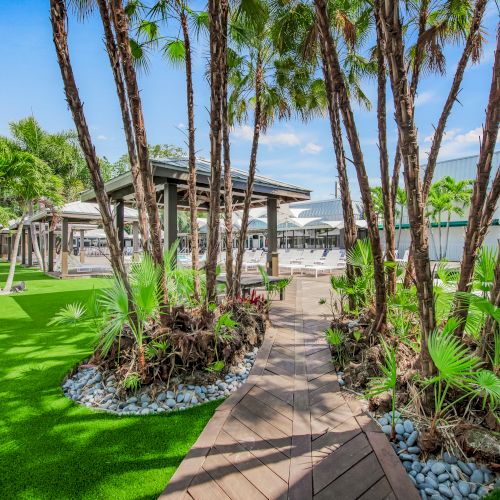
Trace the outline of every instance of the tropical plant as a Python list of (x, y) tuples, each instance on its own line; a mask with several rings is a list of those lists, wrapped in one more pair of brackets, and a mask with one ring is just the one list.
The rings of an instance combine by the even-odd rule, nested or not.
[(268, 272), (264, 266), (258, 266), (258, 268), (262, 278), (264, 287), (266, 291), (267, 298), (269, 305), (272, 298), (277, 294), (281, 295), (284, 291), (291, 283), (293, 278), (292, 277), (279, 279), (280, 280), (271, 282)]
[[(426, 385), (434, 387), (434, 400), (435, 410), (431, 426), (434, 429), (438, 421), (446, 416), (447, 412), (468, 395), (471, 391), (467, 384), (474, 376), (474, 373), (480, 365), (480, 360), (471, 354), (468, 349), (454, 334), (459, 325), (459, 321), (454, 318), (450, 318), (441, 330), (435, 330), (429, 338), (428, 345), (430, 355), (438, 373), (426, 380)], [(451, 389), (456, 389), (464, 393), (459, 397), (447, 402), (447, 396), (450, 396)]]
[(234, 331), (239, 324), (234, 320), (232, 318), (231, 312), (227, 311), (219, 316), (215, 322), (213, 329), (214, 339), (214, 349), (217, 360), (219, 362), (218, 347), (219, 343), (223, 340), (228, 340), (232, 338)]
[(473, 289), (481, 292), (484, 298), (488, 298), (489, 294), (492, 290), (495, 277), (495, 268), (498, 258), (498, 248), (483, 245), (480, 250), (474, 266), (473, 283)]
[(133, 262), (130, 271), (131, 298), (133, 307), (129, 309), (129, 298), (124, 285), (119, 277), (115, 277), (112, 286), (103, 290), (100, 301), (104, 314), (104, 318), (99, 336), (98, 345), (104, 355), (108, 353), (118, 338), (118, 358), (120, 349), (120, 341), (126, 328), (130, 330), (134, 339), (138, 357), (139, 373), (143, 376), (145, 368), (145, 353), (144, 349), (145, 331), (147, 324), (158, 319), (160, 302), (162, 294), (160, 283), (161, 272), (149, 254), (145, 253), (140, 260)]
[(396, 397), (397, 375), (397, 359), (396, 361), (397, 350), (394, 346), (390, 346), (381, 338), (381, 344), (384, 351), (384, 364), (379, 366), (384, 376), (374, 377), (369, 380), (368, 389), (366, 394), (370, 398), (388, 392), (391, 394), (391, 412), (392, 416), (391, 421), (391, 438), (395, 439), (395, 430), (396, 418), (395, 414), (396, 410)]
[(492, 411), (497, 411), (500, 406), (500, 378), (491, 371), (482, 369), (474, 373), (470, 381), (478, 398), (482, 399), (482, 407), (484, 411), (487, 403)]
[(71, 303), (65, 306), (56, 313), (53, 318), (48, 324), (48, 326), (57, 325), (65, 325), (76, 326), (85, 316), (87, 312), (86, 307), (82, 304), (77, 302), (75, 303)]
[(325, 336), (327, 341), (332, 348), (332, 358), (335, 364), (341, 368), (346, 364), (348, 358), (347, 353), (345, 347), (345, 338), (344, 334), (340, 329), (334, 328), (329, 327), (325, 332)]
[(138, 390), (141, 384), (141, 378), (139, 373), (135, 372), (129, 372), (125, 377), (122, 382), (123, 387), (126, 389), (134, 391), (134, 392)]

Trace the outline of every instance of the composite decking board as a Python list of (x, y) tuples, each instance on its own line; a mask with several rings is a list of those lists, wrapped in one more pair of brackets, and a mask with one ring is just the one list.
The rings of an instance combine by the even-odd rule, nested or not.
[(229, 498), (220, 487), (211, 477), (207, 472), (201, 469), (194, 478), (189, 488), (188, 493), (193, 500), (230, 500), (230, 496)]
[[(364, 493), (383, 477), (384, 473), (374, 453), (372, 452), (364, 458), (346, 471), (339, 477), (329, 484), (318, 493), (314, 495), (314, 499), (321, 500), (341, 499), (344, 500), (355, 500)], [(378, 500), (374, 498), (371, 500)]]
[(264, 495), (248, 481), (244, 475), (233, 465), (214, 447), (207, 457), (203, 465), (203, 469), (210, 475), (224, 492), (228, 496), (232, 499), (237, 500), (246, 500), (249, 498), (260, 500), (267, 499)]
[(224, 427), (224, 431), (237, 440), (240, 444), (285, 481), (288, 481), (289, 473), (289, 458), (269, 442), (264, 440), (241, 422), (233, 417), (229, 417)]
[(287, 482), (277, 475), (262, 462), (240, 444), (231, 436), (223, 430), (219, 435), (215, 443), (216, 449), (224, 454), (225, 458), (241, 472), (249, 482), (250, 482), (263, 494), (268, 498), (279, 499), (286, 499), (288, 488)]
[[(182, 499), (191, 500), (284, 499), (310, 500), (316, 498), (414, 500), (419, 498), (387, 439), (359, 403), (340, 390), (334, 367), (330, 362), (330, 351), (323, 333), (328, 326), (328, 319), (321, 317), (319, 299), (327, 290), (328, 282), (306, 278), (294, 281), (283, 302), (274, 302), (271, 311), (271, 323), (247, 381), (220, 406), (177, 470), (161, 496), (163, 500)], [(326, 291), (310, 288), (322, 283)]]
[(279, 431), (286, 435), (290, 435), (292, 431), (292, 421), (260, 400), (250, 395), (248, 395), (240, 401), (239, 408), (243, 407), (275, 427)]
[(271, 393), (255, 385), (249, 392), (248, 394), (264, 403), (269, 406), (273, 409), (289, 419), (292, 420), (293, 416), (293, 407), (279, 398), (275, 396)]
[(342, 446), (336, 450), (319, 463), (315, 465), (313, 472), (314, 484), (314, 493), (318, 493), (352, 467), (366, 456), (372, 452), (370, 445), (367, 438), (363, 434), (359, 434)]

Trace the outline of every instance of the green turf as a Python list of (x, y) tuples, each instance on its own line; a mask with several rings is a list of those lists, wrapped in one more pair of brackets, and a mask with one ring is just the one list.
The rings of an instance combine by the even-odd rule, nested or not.
[[(47, 327), (55, 311), (67, 303), (85, 299), (92, 288), (106, 286), (105, 279), (55, 280), (35, 271), (18, 268), (15, 281), (26, 281), (27, 292), (0, 297), (0, 498), (5, 499), (144, 499), (157, 497), (214, 412), (217, 402), (177, 413), (137, 417), (120, 417), (78, 406), (63, 395), (61, 384), (66, 374), (79, 362), (90, 354), (95, 335), (85, 323), (75, 328)], [(8, 269), (6, 263), (0, 263), (0, 284), (4, 283)]]

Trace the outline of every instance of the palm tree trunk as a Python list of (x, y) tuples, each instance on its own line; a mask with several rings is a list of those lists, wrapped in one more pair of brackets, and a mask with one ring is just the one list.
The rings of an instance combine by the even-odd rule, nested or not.
[(20, 219), (21, 223), (19, 224), (15, 234), (13, 247), (11, 251), (11, 257), (9, 266), (9, 270), (6, 282), (1, 292), (2, 294), (6, 294), (10, 293), (13, 283), (14, 278), (17, 259), (17, 255), (22, 232), (23, 228), (23, 223), (27, 213), (26, 209), (22, 214)]
[(195, 300), (199, 300), (201, 293), (199, 272), (199, 255), (197, 211), (196, 174), (195, 126), (194, 119), (194, 95), (192, 77), (192, 68), (191, 51), (188, 22), (185, 10), (179, 0), (177, 1), (180, 14), (180, 18), (184, 41), (186, 74), (186, 90), (188, 117), (188, 166), (189, 170), (188, 183), (188, 190), (190, 213), (191, 259), (193, 274)]
[(441, 210), (438, 214), (438, 226), (439, 246), (439, 259), (440, 261), (443, 257), (442, 246), (442, 237), (441, 218)]
[(389, 176), (389, 160), (387, 148), (386, 96), (386, 69), (384, 56), (381, 47), (382, 39), (380, 23), (377, 23), (377, 37), (378, 41), (377, 56), (377, 114), (380, 168), (384, 221), (384, 227), (386, 247), (386, 259), (389, 264), (387, 272), (387, 287), (389, 295), (393, 295), (396, 291), (395, 242), (395, 216), (394, 207), (392, 203), (391, 186)]
[[(334, 90), (334, 83), (330, 72), (327, 65), (323, 63), (323, 72), (327, 96), (328, 106), (330, 121), (330, 126), (336, 159), (343, 215), (345, 248), (347, 253), (354, 247), (357, 237), (357, 231), (346, 165), (345, 154), (339, 115), (338, 100), (335, 95)], [(355, 270), (353, 266), (348, 264), (346, 270), (347, 280), (352, 284), (355, 277)], [(351, 310), (355, 310), (357, 306), (354, 295), (349, 295), (349, 306)], [(323, 61), (326, 61), (326, 45), (322, 42), (320, 47)]]
[(245, 195), (240, 234), (240, 238), (238, 244), (238, 252), (236, 261), (234, 281), (234, 293), (238, 296), (240, 293), (240, 284), (242, 269), (243, 258), (245, 250), (245, 243), (249, 222), (249, 214), (254, 181), (256, 170), (257, 157), (261, 127), (262, 123), (261, 94), (263, 77), (262, 57), (260, 51), (257, 55), (255, 78), (255, 100), (254, 123), (253, 136), (250, 159), (247, 185)]
[[(500, 115), (500, 24), (497, 30), (497, 43), (493, 68), (492, 80), (490, 89), (485, 123), (477, 167), (476, 179), (474, 183), (467, 225), (458, 286), (458, 292), (470, 291), (473, 272), (478, 250), (481, 246), (492, 219), (500, 193), (500, 169), (497, 170), (490, 193), (486, 195), (492, 167), (492, 159), (498, 134)], [(463, 320), (467, 317), (467, 310), (464, 304), (458, 299), (455, 306), (455, 315)]]
[[(29, 228), (31, 236), (33, 251), (34, 252), (38, 262), (38, 266), (41, 271), (44, 272), (44, 264), (40, 250), (36, 228), (35, 223), (30, 223)], [(30, 202), (28, 216), (31, 218), (34, 212), (33, 207), (33, 202)], [(28, 250), (31, 251), (31, 249)]]
[(435, 318), (433, 296), (433, 287), (428, 245), (427, 223), (425, 215), (425, 202), (422, 198), (421, 183), (419, 172), (419, 156), (417, 134), (413, 116), (414, 106), (407, 74), (405, 56), (402, 37), (402, 29), (397, 2), (382, 2), (375, 0), (375, 13), (382, 30), (385, 54), (388, 64), (395, 109), (396, 120), (398, 127), (401, 153), (404, 166), (404, 173), (408, 202), (408, 212), (410, 224), (419, 309), (422, 330), (421, 345), (421, 360), (423, 375), (427, 377), (433, 373), (434, 367), (428, 349), (428, 339), (435, 326)]
[(100, 168), (99, 162), (93, 145), (75, 80), (68, 49), (66, 25), (67, 13), (64, 0), (50, 0), (51, 19), (54, 43), (56, 50), (67, 101), (77, 130), (79, 140), (91, 177), (92, 183), (98, 204), (107, 241), (110, 252), (110, 260), (114, 273), (123, 281), (130, 298), (131, 292), (116, 229), (113, 220), (110, 201), (104, 186), (104, 182)]
[(160, 321), (163, 327), (168, 327), (168, 289), (163, 254), (160, 217), (157, 201), (157, 196), (152, 169), (149, 159), (149, 153), (140, 94), (129, 41), (129, 29), (127, 16), (123, 8), (122, 0), (110, 0), (111, 11), (127, 92), (135, 136), (135, 141), (140, 175), (144, 191), (144, 199), (149, 221), (149, 232), (151, 244), (151, 251), (153, 259), (160, 269), (160, 279), (163, 295), (160, 307)]
[(454, 78), (446, 101), (442, 111), (433, 137), (423, 181), (423, 194), (425, 202), (428, 195), (431, 185), (439, 152), (444, 135), (448, 118), (449, 118), (453, 106), (456, 101), (467, 65), (474, 51), (478, 49), (482, 37), (481, 26), (481, 22), (486, 8), (487, 0), (477, 0), (466, 43), (456, 69)]
[(227, 1), (208, 0), (208, 8), (210, 39), (210, 142), (211, 149), (210, 153), (211, 165), (210, 190), (210, 202), (208, 218), (208, 224), (206, 270), (207, 304), (216, 302), (216, 277), (217, 259), (219, 247), (219, 221), (222, 163), (221, 159), (222, 147), (222, 106), (222, 76), (223, 72), (227, 72), (226, 55), (226, 45), (227, 25), (223, 20), (228, 18), (221, 12), (227, 9)]
[(225, 226), (226, 262), (225, 261), (227, 287), (226, 292), (228, 299), (234, 298), (234, 280), (233, 257), (233, 224), (232, 220), (233, 212), (233, 185), (231, 171), (230, 144), (229, 122), (228, 109), (228, 91), (227, 72), (223, 72), (223, 77), (222, 88), (223, 96), (222, 100), (223, 114), (222, 118), (223, 122), (223, 139), (224, 183), (224, 198), (225, 202), (224, 206)]
[(449, 243), (450, 221), (451, 223), (451, 214), (452, 213), (448, 212), (447, 220), (446, 233), (445, 240), (444, 257), (447, 258), (447, 254)]
[(144, 191), (139, 169), (134, 134), (131, 120), (130, 113), (119, 54), (112, 28), (111, 17), (107, 0), (97, 0), (105, 35), (105, 43), (114, 79), (122, 117), (130, 164), (138, 214), (138, 223), (141, 235), (143, 248), (146, 252), (149, 247), (149, 239), (147, 215), (144, 198)]
[[(110, 0), (111, 11), (123, 70), (123, 74), (128, 96), (135, 136), (139, 169), (144, 190), (145, 202), (149, 220), (152, 255), (156, 263), (163, 269), (163, 249), (161, 237), (161, 226), (155, 186), (151, 166), (149, 160), (149, 154), (141, 99), (135, 70), (129, 42), (129, 29), (127, 17), (121, 0)], [(162, 274), (165, 282), (164, 272)]]
[(327, 64), (335, 83), (335, 90), (339, 99), (339, 105), (355, 166), (366, 218), (368, 225), (368, 233), (371, 245), (373, 257), (375, 289), (375, 307), (376, 311), (375, 326), (376, 331), (385, 329), (387, 309), (387, 302), (384, 265), (376, 214), (374, 207), (357, 129), (340, 65), (336, 46), (329, 29), (329, 21), (326, 0), (314, 0), (320, 36), (324, 43), (328, 48), (324, 64)]
[(400, 208), (399, 227), (398, 232), (397, 247), (399, 250), (400, 241), (402, 232), (403, 214), (404, 205), (401, 205)]

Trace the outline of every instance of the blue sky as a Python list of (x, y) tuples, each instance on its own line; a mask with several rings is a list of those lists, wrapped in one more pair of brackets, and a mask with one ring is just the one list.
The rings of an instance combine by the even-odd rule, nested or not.
[[(73, 128), (73, 122), (65, 101), (61, 79), (52, 40), (48, 0), (19, 0), (8, 2), (4, 0), (0, 22), (3, 45), (4, 70), (0, 79), (0, 134), (8, 134), (8, 122), (33, 114), (48, 131)], [(293, 120), (277, 123), (262, 137), (258, 163), (258, 173), (312, 189), (313, 200), (332, 197), (336, 172), (328, 119), (318, 118), (306, 124)], [(97, 151), (113, 161), (126, 151), (117, 99), (107, 57), (102, 40), (102, 30), (99, 18), (95, 15), (83, 23), (71, 16), (69, 22), (71, 56), (85, 111)], [(490, 2), (484, 22), (487, 41), (482, 62), (467, 70), (457, 104), (450, 119), (440, 158), (447, 159), (478, 153), (481, 128), (490, 84), (498, 13), (494, 2)], [(185, 85), (182, 69), (170, 67), (160, 56), (153, 55), (149, 72), (139, 74), (149, 143), (168, 143), (185, 146)], [(423, 159), (440, 112), (460, 53), (460, 47), (447, 48), (448, 71), (446, 77), (425, 75), (421, 83), (416, 104), (416, 116)], [(204, 74), (208, 52), (205, 44), (200, 44), (195, 51), (194, 71), (197, 126), (197, 148), (199, 156), (209, 157), (209, 90)], [(355, 106), (356, 116), (370, 181), (374, 185), (379, 185), (376, 117), (375, 110), (367, 111)], [(250, 123), (234, 129), (232, 136), (232, 154), (234, 167), (247, 169), (251, 140)], [(392, 116), (393, 111), (392, 98), (389, 94), (388, 119), (389, 146), (392, 154), (396, 141), (396, 128)], [(373, 101), (376, 94), (375, 82), (366, 80), (364, 90)], [(359, 196), (354, 169), (349, 167), (354, 199)]]

